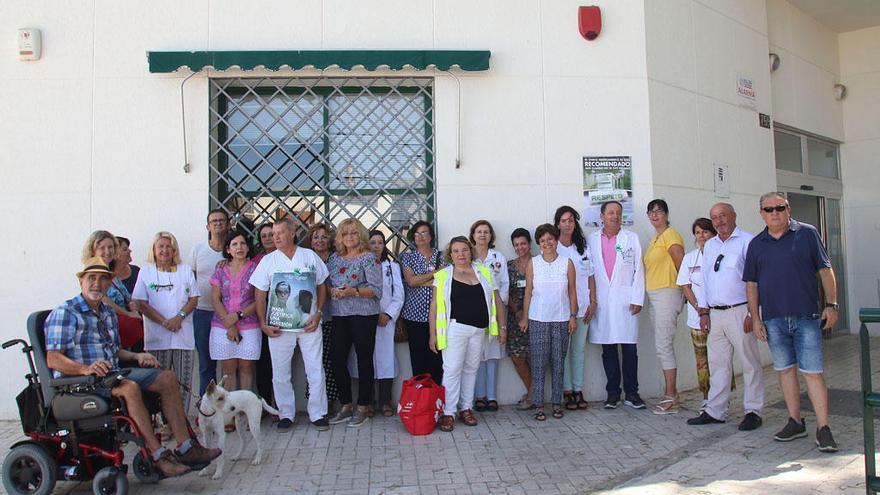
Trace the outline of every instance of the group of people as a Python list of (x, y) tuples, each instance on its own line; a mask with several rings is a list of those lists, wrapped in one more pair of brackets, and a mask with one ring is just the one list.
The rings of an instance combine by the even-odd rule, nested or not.
[[(745, 415), (740, 430), (759, 428), (764, 395), (757, 340), (768, 340), (791, 418), (775, 438), (783, 442), (806, 435), (794, 365), (804, 374), (817, 417), (819, 450), (837, 450), (828, 425), (827, 390), (822, 375), (821, 328), (832, 328), (837, 318), (836, 288), (830, 262), (815, 228), (792, 220), (785, 196), (771, 192), (761, 197), (761, 214), (768, 227), (755, 238), (737, 227), (733, 206), (721, 202), (691, 225), (696, 248), (686, 253), (684, 238), (669, 225), (669, 207), (662, 198), (650, 201), (646, 213), (656, 233), (643, 250), (638, 234), (623, 227), (623, 204), (614, 200), (600, 205), (601, 228), (586, 236), (577, 211), (568, 205), (557, 209), (552, 222), (533, 229), (517, 228), (509, 236), (516, 258), (509, 260), (495, 248), (496, 233), (489, 220), (474, 221), (467, 236), (455, 236), (439, 250), (432, 224), (419, 220), (406, 232), (411, 246), (394, 261), (382, 231), (369, 232), (357, 218), (345, 219), (336, 228), (320, 222), (300, 236), (299, 220), (289, 216), (257, 228), (254, 245), (245, 231), (233, 230), (227, 212), (213, 209), (207, 216), (208, 240), (193, 247), (184, 263), (175, 237), (166, 231), (155, 234), (143, 268), (132, 266), (128, 240), (100, 230), (91, 235), (83, 251), (83, 263), (100, 269), (81, 271), (82, 295), (53, 311), (46, 328), (48, 339), (50, 351), (65, 352), (95, 372), (95, 359), (113, 364), (116, 357), (171, 371), (181, 386), (182, 411), (216, 378), (218, 362), (229, 388), (255, 388), (279, 409), (278, 430), (292, 428), (296, 409), (291, 373), (293, 353), (300, 346), (306, 374), (309, 420), (319, 431), (340, 423), (359, 428), (375, 414), (394, 415), (390, 386), (399, 370), (395, 358), (395, 334), (406, 333), (413, 374), (427, 373), (447, 390), (439, 427), (451, 432), (457, 416), (464, 425), (477, 425), (476, 411), (496, 411), (499, 360), (508, 354), (525, 389), (516, 409), (533, 410), (534, 420), (545, 421), (545, 372), (550, 369), (550, 415), (560, 419), (566, 410), (586, 409), (584, 378), (586, 342), (601, 345), (606, 382), (605, 409), (615, 409), (621, 401), (634, 409), (646, 408), (638, 388), (638, 319), (647, 293), (656, 349), (665, 381), (664, 394), (651, 410), (658, 415), (679, 412), (674, 340), (682, 307), (686, 305), (703, 400), (700, 415), (687, 421), (695, 425), (725, 422), (733, 377), (733, 351), (742, 358)], [(72, 344), (96, 317), (117, 330), (116, 353), (74, 353)], [(188, 392), (198, 356), (198, 394)], [(73, 306), (90, 317), (72, 321), (67, 314)], [(58, 327), (85, 322), (84, 328), (58, 331)], [(157, 458), (177, 459), (156, 446)], [(146, 389), (154, 382), (149, 378), (134, 382)], [(195, 443), (185, 438), (180, 442), (184, 451)], [(533, 238), (540, 252), (532, 253)]]

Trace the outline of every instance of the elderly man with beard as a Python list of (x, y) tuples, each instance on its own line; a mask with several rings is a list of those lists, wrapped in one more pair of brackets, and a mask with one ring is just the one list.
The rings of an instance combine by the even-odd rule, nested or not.
[[(204, 464), (220, 455), (220, 449), (207, 449), (201, 446), (197, 439), (189, 437), (176, 375), (172, 371), (160, 370), (158, 360), (150, 353), (134, 353), (121, 349), (116, 314), (101, 301), (110, 285), (113, 273), (100, 257), (94, 257), (86, 261), (85, 266), (77, 275), (82, 293), (58, 306), (49, 316), (44, 326), (48, 366), (55, 371), (55, 376), (95, 375), (102, 378), (118, 366), (118, 360), (137, 362), (141, 368), (133, 368), (127, 378), (110, 391), (110, 395), (124, 400), (129, 414), (143, 434), (147, 449), (151, 452), (156, 467), (166, 476), (178, 476), (190, 471), (190, 466)], [(160, 394), (164, 414), (179, 445), (174, 452), (165, 448), (153, 432), (153, 426), (142, 396), (144, 389)]]

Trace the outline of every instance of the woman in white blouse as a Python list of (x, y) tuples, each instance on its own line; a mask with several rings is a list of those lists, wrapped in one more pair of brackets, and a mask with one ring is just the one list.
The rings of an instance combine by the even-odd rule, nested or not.
[(688, 313), (687, 324), (691, 331), (691, 336), (695, 354), (698, 381), (699, 387), (703, 395), (703, 401), (701, 409), (705, 408), (709, 389), (709, 369), (707, 351), (707, 334), (702, 333), (700, 326), (697, 301), (703, 290), (703, 278), (701, 272), (701, 267), (703, 256), (703, 247), (706, 241), (718, 234), (708, 218), (697, 218), (692, 225), (692, 230), (697, 248), (687, 253), (684, 257), (678, 274), (677, 283), (681, 288), (688, 303), (687, 307)]
[(171, 233), (162, 231), (154, 236), (147, 258), (148, 263), (140, 269), (132, 298), (138, 302), (138, 310), (144, 314), (144, 349), (154, 355), (160, 363), (162, 368), (174, 371), (181, 384), (181, 395), (184, 399), (184, 411), (188, 410), (191, 394), (186, 390), (191, 387), (194, 358), (194, 338), (192, 313), (196, 306), (199, 296), (192, 267), (181, 262), (179, 246), (177, 240)]

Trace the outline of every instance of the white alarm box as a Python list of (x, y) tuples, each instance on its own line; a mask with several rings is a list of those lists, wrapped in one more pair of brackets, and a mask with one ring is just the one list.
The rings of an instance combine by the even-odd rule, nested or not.
[(19, 59), (22, 61), (35, 61), (40, 59), (41, 55), (41, 32), (39, 29), (25, 28), (18, 30), (18, 43)]

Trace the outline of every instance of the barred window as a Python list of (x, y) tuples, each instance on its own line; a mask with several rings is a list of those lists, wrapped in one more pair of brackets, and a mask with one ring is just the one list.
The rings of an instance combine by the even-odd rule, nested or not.
[(403, 77), (345, 78), (210, 78), (210, 207), (224, 209), (242, 226), (253, 233), (257, 225), (291, 214), (305, 227), (318, 221), (335, 225), (347, 217), (359, 218), (368, 229), (378, 229), (384, 231), (393, 252), (400, 252), (406, 243), (404, 234), (415, 221), (425, 219), (432, 223), (436, 220), (433, 167), (434, 139), (432, 78)]

